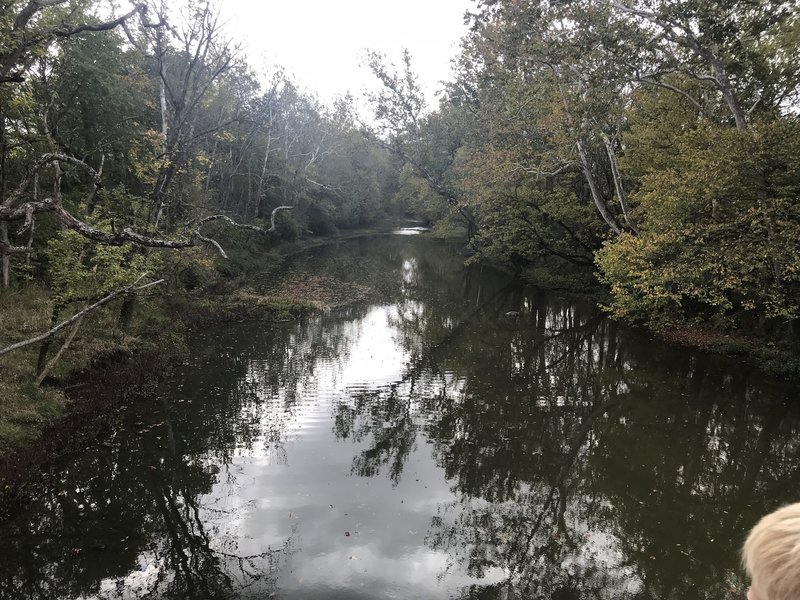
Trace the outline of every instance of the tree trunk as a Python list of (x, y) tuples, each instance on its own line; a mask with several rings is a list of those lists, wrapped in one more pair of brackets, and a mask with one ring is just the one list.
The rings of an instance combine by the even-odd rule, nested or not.
[[(86, 199), (86, 210), (88, 215), (92, 215), (96, 207), (98, 186), (99, 185), (95, 184)], [(102, 176), (105, 160), (105, 153), (102, 153), (98, 169), (96, 170), (98, 178)]]
[(126, 296), (122, 304), (118, 321), (118, 325), (121, 330), (126, 331), (128, 330), (132, 321), (135, 309), (136, 301), (136, 295), (131, 294)]
[(28, 250), (25, 256), (26, 267), (30, 267), (31, 263), (32, 250), (33, 240), (34, 242), (35, 224), (36, 222), (34, 218), (30, 224), (28, 240), (26, 246)]
[[(31, 219), (29, 234), (27, 245), (28, 251), (26, 254), (26, 266), (30, 266), (32, 254), (32, 247), (34, 239), (36, 219)], [(33, 186), (33, 199), (36, 203), (39, 199), (39, 175), (38, 172), (34, 175)]]
[(70, 331), (65, 341), (53, 357), (44, 367), (39, 373), (36, 379), (36, 385), (39, 387), (47, 375), (57, 363), (63, 354), (72, 342), (80, 327), (84, 316), (82, 316), (74, 322)]
[(576, 144), (581, 161), (581, 166), (590, 189), (593, 200), (601, 216), (613, 232), (617, 235), (621, 235), (621, 230), (609, 212), (593, 174), (588, 154), (584, 146), (582, 141), (578, 140)]
[[(5, 121), (4, 108), (0, 107), (0, 207), (5, 203), (5, 157), (6, 153), (5, 134)], [(2, 286), (5, 291), (10, 286), (10, 254), (3, 249), (0, 253), (0, 261), (2, 264)], [(7, 222), (3, 221), (0, 225), (0, 241), (7, 246), (9, 243)]]
[(251, 213), (252, 209), (253, 197), (253, 189), (252, 166), (252, 162), (248, 160), (247, 165), (247, 196), (246, 207), (243, 211), (244, 215)]
[[(0, 250), (0, 259), (2, 274), (2, 285), (3, 289), (8, 289), (10, 284), (10, 254), (4, 250)], [(8, 234), (8, 223), (4, 221), (0, 223), (0, 242), (6, 246), (10, 245)]]
[(272, 135), (271, 110), (270, 108), (270, 123), (268, 128), (266, 148), (263, 161), (257, 189), (254, 215), (256, 218), (260, 215), (262, 203), (262, 196), (264, 188), (264, 181), (267, 170), (269, 156), (271, 151)]
[(208, 194), (214, 170), (217, 150), (218, 140), (215, 139), (212, 148), (211, 156), (210, 157), (208, 171), (204, 188), (204, 192)]
[(161, 167), (157, 181), (152, 193), (150, 220), (154, 230), (158, 229), (160, 223), (166, 207), (165, 195), (173, 177), (177, 166), (169, 151), (169, 156), (165, 158), (165, 162)]
[(604, 135), (603, 138), (610, 164), (614, 184), (616, 192), (622, 211), (625, 222), (633, 233), (638, 235), (639, 231), (629, 215), (629, 210), (626, 195), (622, 183), (621, 176), (619, 172), (614, 149), (610, 139)]
[(160, 76), (159, 95), (161, 118), (161, 130), (162, 142), (166, 148), (166, 144), (168, 133), (167, 106), (166, 94), (164, 54), (162, 38), (164, 32), (159, 28), (158, 39), (158, 44)]
[(748, 126), (747, 116), (738, 99), (735, 91), (726, 71), (719, 58), (714, 53), (708, 58), (711, 68), (711, 72), (715, 83), (727, 105), (734, 119), (737, 128), (741, 131), (746, 130)]

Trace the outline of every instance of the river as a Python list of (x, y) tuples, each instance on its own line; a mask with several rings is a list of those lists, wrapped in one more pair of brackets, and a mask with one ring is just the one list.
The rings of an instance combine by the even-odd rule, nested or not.
[[(465, 268), (455, 245), (416, 235), (358, 238), (306, 251), (283, 266), (289, 272), (362, 290), (362, 301), (316, 314), (298, 322), (235, 325), (204, 330), (192, 340), (191, 356), (153, 394), (122, 410), (119, 426), (80, 454), (60, 461), (40, 484), (39, 498), (1, 525), (0, 536), (0, 598), (145, 598), (414, 599), (720, 599), (745, 597), (738, 553), (744, 534), (760, 515), (782, 503), (800, 500), (800, 416), (797, 386), (771, 380), (740, 364), (664, 344), (606, 319), (595, 307), (512, 281), (510, 276), (480, 265)], [(266, 274), (259, 284), (267, 289), (275, 280)]]

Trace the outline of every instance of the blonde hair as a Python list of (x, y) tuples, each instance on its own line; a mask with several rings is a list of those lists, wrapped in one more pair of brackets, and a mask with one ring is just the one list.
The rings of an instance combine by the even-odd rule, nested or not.
[(795, 503), (781, 508), (761, 519), (750, 532), (745, 542), (742, 552), (742, 562), (751, 578), (753, 586), (763, 600), (800, 600), (800, 503)]

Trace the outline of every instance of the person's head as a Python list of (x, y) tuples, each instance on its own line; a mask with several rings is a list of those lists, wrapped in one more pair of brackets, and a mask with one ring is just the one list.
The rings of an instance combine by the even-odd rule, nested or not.
[(748, 593), (748, 600), (800, 600), (800, 502), (779, 509), (761, 519), (750, 532), (745, 542), (742, 552), (743, 565), (751, 579), (752, 586)]

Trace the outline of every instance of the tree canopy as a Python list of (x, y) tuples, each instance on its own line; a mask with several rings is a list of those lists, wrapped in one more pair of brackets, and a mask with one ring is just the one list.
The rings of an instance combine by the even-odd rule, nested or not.
[[(238, 48), (226, 36), (216, 7), (209, 0), (188, 1), (179, 16), (168, 11), (164, 2), (141, 3), (125, 14), (107, 16), (108, 6), (93, 0), (6, 1), (0, 19), (0, 261), (2, 293), (34, 283), (50, 290), (54, 321), (64, 310), (74, 314), (82, 303), (94, 304), (115, 290), (125, 290), (122, 323), (131, 320), (134, 287), (163, 278), (175, 285), (176, 259), (169, 253), (198, 246), (226, 260), (247, 231), (263, 246), (271, 240), (332, 233), (339, 228), (366, 226), (384, 217), (396, 184), (397, 160), (383, 147), (364, 136), (353, 114), (353, 98), (342, 98), (329, 107), (301, 89), (277, 66), (269, 79), (260, 81)], [(239, 263), (224, 260), (216, 265), (221, 276), (238, 273)]]
[[(522, 267), (541, 263), (583, 265), (593, 263), (612, 294), (608, 309), (618, 317), (659, 327), (695, 319), (717, 327), (747, 327), (781, 336), (796, 328), (800, 298), (797, 243), (800, 230), (797, 128), (800, 16), (793, 5), (771, 0), (745, 0), (732, 2), (607, 0), (601, 1), (483, 0), (467, 15), (469, 30), (456, 63), (455, 76), (436, 111), (411, 120), (395, 118), (409, 93), (399, 84), (409, 79), (376, 71), (388, 91), (377, 113), (419, 180), (429, 182), (429, 189), (470, 215), (477, 233), (472, 244), (481, 255)], [(431, 172), (447, 182), (447, 195), (427, 175)], [(439, 154), (451, 157), (443, 171)], [(394, 98), (393, 110), (386, 109), (386, 98)]]

